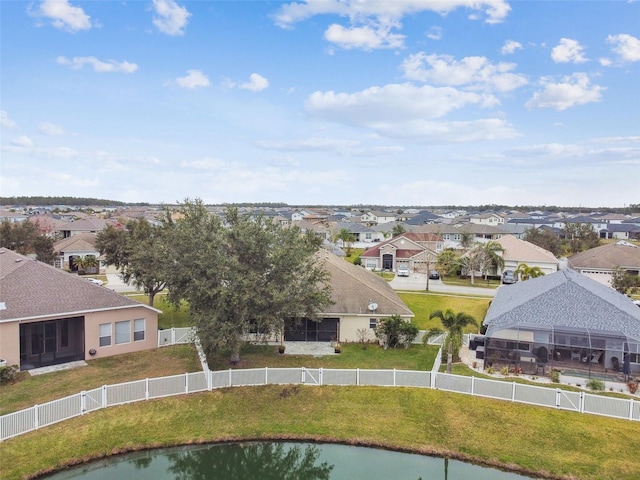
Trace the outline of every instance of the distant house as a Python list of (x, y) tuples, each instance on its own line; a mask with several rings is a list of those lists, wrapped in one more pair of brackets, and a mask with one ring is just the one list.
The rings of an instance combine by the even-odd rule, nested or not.
[(559, 267), (559, 260), (550, 252), (529, 242), (518, 239), (511, 235), (505, 235), (495, 241), (504, 249), (501, 255), (504, 262), (504, 266), (501, 272), (495, 272), (502, 275), (502, 271), (509, 270), (516, 270), (520, 264), (525, 264), (530, 267), (539, 267), (541, 271), (545, 274), (556, 272)]
[(611, 371), (622, 366), (625, 356), (629, 355), (631, 371), (640, 371), (640, 309), (626, 296), (570, 269), (565, 269), (551, 274), (499, 288), (490, 306), (483, 323), (486, 328), (485, 351), (485, 365), (491, 364), (495, 367), (519, 363), (524, 366), (536, 364), (545, 367), (556, 364), (565, 368), (597, 370), (603, 373), (605, 368)]
[(373, 211), (368, 211), (361, 216), (361, 221), (368, 225), (376, 225), (391, 222), (395, 220), (397, 215), (391, 212)]
[(505, 223), (505, 216), (501, 215), (494, 212), (488, 212), (490, 213), (485, 213), (474, 215), (469, 218), (470, 223), (478, 224), (482, 225), (499, 226)]
[(297, 323), (289, 322), (285, 330), (285, 341), (322, 341), (358, 342), (361, 337), (360, 333), (364, 333), (366, 338), (370, 340), (376, 339), (374, 331), (380, 319), (397, 314), (408, 322), (414, 315), (384, 279), (358, 266), (352, 264), (328, 252), (322, 252), (321, 260), (328, 273), (331, 287), (331, 305), (318, 315), (320, 322), (306, 318)]
[(640, 247), (628, 242), (620, 240), (619, 242), (602, 245), (573, 255), (568, 258), (568, 266), (576, 271), (605, 285), (611, 286), (611, 278), (613, 271), (616, 267), (620, 267), (629, 273), (636, 275), (640, 275)]
[(74, 275), (0, 247), (0, 357), (10, 365), (18, 365), (23, 370), (80, 360), (85, 360), (144, 350), (157, 347), (158, 315), (159, 311)]
[[(73, 260), (78, 257), (83, 258), (86, 256), (91, 255), (99, 259), (101, 253), (96, 249), (95, 244), (97, 235), (92, 233), (83, 233), (62, 239), (54, 244), (54, 250), (56, 254), (56, 258), (53, 265), (59, 268), (66, 269), (74, 272), (78, 269)], [(98, 272), (99, 274), (100, 265), (98, 265)]]
[(362, 265), (369, 270), (376, 270), (397, 271), (399, 266), (405, 266), (411, 271), (421, 270), (424, 274), (435, 264), (437, 255), (443, 248), (444, 243), (438, 234), (432, 233), (423, 233), (407, 232), (403, 234), (378, 244), (361, 254)]
[(111, 223), (110, 221), (98, 218), (93, 217), (72, 221), (59, 221), (56, 225), (57, 233), (63, 238), (67, 238), (82, 233), (98, 233)]

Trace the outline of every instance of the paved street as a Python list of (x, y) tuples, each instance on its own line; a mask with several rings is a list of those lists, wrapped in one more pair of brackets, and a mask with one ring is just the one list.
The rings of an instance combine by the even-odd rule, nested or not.
[[(447, 285), (443, 284), (441, 280), (429, 280), (429, 291), (441, 293), (467, 295), (476, 295), (493, 297), (497, 290), (492, 288), (482, 288), (482, 279), (477, 279), (476, 282), (479, 286), (475, 287), (471, 287)], [(427, 279), (426, 274), (415, 273), (411, 273), (409, 277), (396, 277), (390, 282), (390, 286), (395, 290), (403, 290), (426, 291)]]

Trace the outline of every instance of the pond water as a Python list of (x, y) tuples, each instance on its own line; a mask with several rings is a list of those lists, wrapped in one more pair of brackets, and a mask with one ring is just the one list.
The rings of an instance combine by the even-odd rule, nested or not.
[(279, 442), (248, 442), (244, 443), (190, 446), (133, 453), (102, 460), (47, 476), (48, 480), (68, 480), (72, 479), (93, 480), (121, 479), (152, 480), (202, 480), (206, 479), (243, 480), (351, 480), (355, 479), (380, 480), (384, 479), (439, 480), (513, 480), (531, 478), (525, 476), (457, 461), (427, 456), (345, 445)]

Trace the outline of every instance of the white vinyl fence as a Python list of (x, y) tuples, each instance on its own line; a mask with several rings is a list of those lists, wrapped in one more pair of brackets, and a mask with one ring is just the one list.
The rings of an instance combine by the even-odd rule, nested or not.
[(502, 381), (439, 373), (441, 355), (439, 351), (432, 371), (354, 369), (292, 368), (267, 368), (212, 371), (207, 368), (203, 371), (104, 386), (15, 412), (0, 416), (0, 441), (102, 408), (157, 398), (200, 392), (230, 387), (293, 384), (306, 385), (375, 386), (427, 388), (578, 412), (631, 420), (640, 421), (640, 401), (616, 398)]

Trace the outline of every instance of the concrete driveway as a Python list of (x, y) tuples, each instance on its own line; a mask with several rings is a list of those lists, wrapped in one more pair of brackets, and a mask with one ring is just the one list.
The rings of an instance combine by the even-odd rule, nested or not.
[[(491, 297), (495, 296), (497, 290), (493, 288), (485, 288), (481, 287), (482, 279), (475, 280), (479, 286), (473, 287), (447, 285), (443, 284), (441, 280), (433, 280), (429, 279), (429, 291), (440, 293), (467, 295), (475, 295)], [(390, 282), (390, 286), (395, 290), (420, 291), (426, 291), (427, 279), (427, 275), (419, 273), (412, 273), (407, 277), (396, 277)]]
[(130, 292), (136, 292), (137, 290), (134, 286), (124, 283), (118, 274), (110, 273), (105, 274), (107, 278), (107, 282), (104, 286), (114, 291), (119, 293)]

